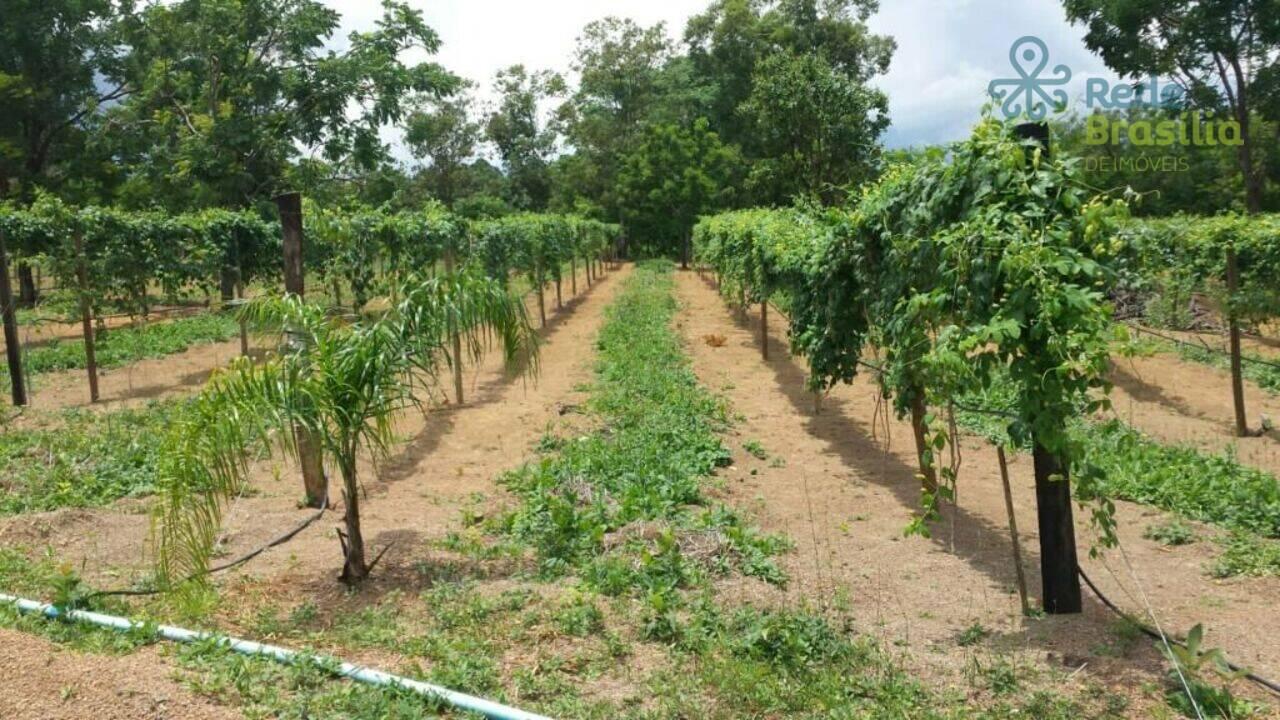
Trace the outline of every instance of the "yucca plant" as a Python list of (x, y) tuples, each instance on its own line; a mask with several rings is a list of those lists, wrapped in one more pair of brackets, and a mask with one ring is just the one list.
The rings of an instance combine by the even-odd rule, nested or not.
[[(279, 353), (256, 365), (244, 358), (213, 377), (174, 430), (163, 463), (162, 492), (154, 529), (159, 578), (170, 584), (206, 574), (225, 506), (243, 491), (250, 461), (263, 453), (297, 457), (293, 428), (302, 427), (318, 440), (322, 454), (342, 474), (345, 532), (340, 533), (344, 561), (341, 579), (352, 584), (365, 578), (370, 570), (360, 525), (357, 461), (362, 452), (377, 460), (385, 457), (395, 445), (394, 420), (401, 411), (424, 408), (418, 392), (434, 382), (439, 369), (463, 360), (478, 361), (489, 347), (500, 345), (509, 363), (523, 358), (522, 372), (536, 369), (536, 336), (521, 300), (472, 268), (455, 274), (409, 281), (400, 294), (403, 299), (380, 319), (354, 322), (330, 317), (320, 308), (293, 297), (259, 299), (246, 304), (244, 319), (261, 332), (283, 332), (288, 339)], [(454, 327), (461, 331), (463, 358), (453, 357), (451, 338)]]

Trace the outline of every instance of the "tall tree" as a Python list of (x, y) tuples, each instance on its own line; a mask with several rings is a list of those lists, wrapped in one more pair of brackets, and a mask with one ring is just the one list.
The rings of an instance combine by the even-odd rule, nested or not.
[(143, 13), (146, 31), (133, 38), (147, 66), (139, 89), (111, 118), (126, 141), (121, 150), (138, 168), (134, 191), (175, 198), (174, 202), (192, 205), (243, 206), (279, 191), (290, 164), (305, 152), (340, 167), (362, 169), (377, 167), (388, 155), (379, 130), (401, 118), (415, 93), (441, 98), (459, 85), (459, 79), (431, 61), (407, 66), (400, 58), (408, 50), (436, 53), (441, 43), (420, 12), (393, 0), (383, 2), (383, 15), (374, 31), (350, 33), (342, 50), (328, 50), (341, 18), (319, 0), (182, 0), (176, 3), (150, 5)]
[(742, 166), (736, 148), (724, 145), (716, 134), (709, 129), (709, 122), (703, 117), (687, 127), (672, 125), (651, 125), (646, 128), (633, 149), (622, 161), (618, 178), (619, 192), (626, 221), (642, 254), (677, 253), (687, 261), (690, 233), (699, 215), (728, 206), (732, 199), (736, 176)]
[(486, 127), (488, 137), (497, 148), (510, 182), (512, 204), (522, 209), (541, 210), (546, 208), (551, 192), (548, 164), (556, 148), (557, 132), (542, 116), (543, 104), (566, 93), (566, 85), (559, 75), (550, 71), (530, 72), (521, 65), (515, 65), (498, 72), (495, 78), (495, 87), (500, 96), (497, 106), (488, 116)]
[(463, 193), (469, 161), (474, 158), (484, 137), (484, 127), (473, 115), (472, 100), (468, 94), (458, 94), (452, 98), (420, 106), (409, 115), (405, 124), (405, 141), (414, 157), (426, 163), (417, 177), (430, 189), (433, 195), (451, 209)]
[(580, 74), (580, 83), (570, 102), (562, 108), (561, 117), (569, 141), (581, 160), (574, 169), (580, 179), (587, 181), (586, 194), (611, 219), (620, 219), (622, 210), (618, 199), (616, 183), (621, 158), (627, 154), (645, 124), (655, 119), (676, 78), (668, 72), (674, 50), (662, 24), (645, 28), (629, 19), (608, 17), (587, 25), (578, 39), (573, 68)]
[(690, 19), (685, 30), (685, 41), (689, 47), (689, 57), (699, 73), (710, 79), (715, 87), (712, 122), (726, 140), (750, 149), (753, 130), (749, 121), (741, 116), (739, 109), (754, 91), (758, 65), (776, 52), (788, 52), (794, 55), (819, 54), (834, 69), (852, 82), (864, 83), (887, 70), (896, 45), (891, 38), (873, 34), (865, 22), (879, 7), (878, 0), (715, 0), (705, 12)]
[(1277, 112), (1267, 119), (1280, 120), (1280, 4), (1272, 0), (1172, 0), (1156, 3), (1141, 0), (1063, 0), (1069, 19), (1087, 26), (1085, 41), (1090, 50), (1100, 53), (1106, 65), (1122, 75), (1141, 80), (1154, 73), (1175, 76), (1187, 91), (1187, 99), (1194, 109), (1226, 112), (1240, 124), (1242, 144), (1238, 147), (1238, 161), (1245, 191), (1245, 205), (1250, 212), (1259, 212), (1263, 202), (1263, 178), (1257, 166), (1253, 128), (1254, 110)]
[(103, 0), (5, 0), (0, 5), (0, 98), (5, 111), (0, 114), (0, 180), (18, 180), (17, 192), (30, 201), (34, 187), (54, 185), (56, 180), (48, 175), (50, 168), (67, 156), (62, 152), (100, 107), (126, 96), (133, 88), (125, 78), (129, 52), (122, 44), (122, 25), (132, 19), (129, 4)]
[[(1259, 213), (1263, 207), (1264, 177), (1257, 164), (1253, 123), (1255, 107), (1265, 112), (1280, 112), (1280, 4), (1273, 0), (1168, 0), (1160, 3), (1143, 0), (1063, 0), (1069, 18), (1088, 27), (1085, 39), (1088, 48), (1100, 53), (1108, 66), (1122, 75), (1138, 78), (1157, 73), (1175, 76), (1187, 90), (1188, 105), (1196, 110), (1225, 111), (1241, 125), (1237, 159), (1245, 193), (1245, 206), (1249, 213)], [(1238, 435), (1249, 435), (1245, 408), (1238, 314), (1227, 308), (1236, 431)], [(1227, 305), (1238, 302), (1239, 267), (1234, 248), (1226, 248), (1226, 284), (1231, 297)]]
[[(32, 202), (37, 188), (56, 189), (68, 179), (66, 173), (55, 172), (60, 163), (80, 157), (86, 131), (100, 107), (125, 97), (134, 88), (127, 80), (128, 50), (121, 42), (123, 25), (132, 18), (130, 3), (101, 0), (5, 0), (0, 3), (0, 147), (0, 198), (14, 194), (22, 204)], [(14, 247), (20, 282), (20, 296), (25, 305), (36, 302), (36, 287), (30, 266), (22, 258), (40, 252), (44, 248)]]
[(799, 195), (812, 195), (830, 204), (843, 198), (847, 186), (869, 179), (876, 166), (880, 136), (889, 123), (886, 95), (838, 69), (821, 54), (794, 54), (779, 51), (760, 63), (753, 79), (753, 90), (739, 110), (758, 139), (753, 144), (757, 151), (748, 182), (757, 201), (782, 205)]

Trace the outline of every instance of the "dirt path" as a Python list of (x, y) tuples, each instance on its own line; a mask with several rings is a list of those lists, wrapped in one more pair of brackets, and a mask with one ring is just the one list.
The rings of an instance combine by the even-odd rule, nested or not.
[[(886, 644), (903, 649), (922, 675), (963, 688), (962, 674), (972, 667), (973, 649), (959, 646), (958, 635), (976, 622), (992, 633), (984, 645), (1017, 659), (1073, 669), (1088, 663), (1070, 682), (1094, 682), (1132, 694), (1144, 683), (1157, 682), (1162, 672), (1158, 655), (1148, 642), (1125, 642), (1113, 632), (1115, 618), (1090, 596), (1083, 614), (1024, 621), (1019, 609), (995, 451), (976, 439), (964, 439), (958, 512), (948, 512), (931, 539), (903, 537), (903, 529), (920, 502), (909, 424), (885, 416), (877, 404), (878, 392), (867, 377), (834, 390), (815, 417), (803, 362), (786, 356), (786, 320), (771, 314), (771, 361), (761, 361), (756, 312), (744, 316), (728, 309), (717, 293), (694, 273), (679, 273), (678, 291), (684, 306), (679, 320), (699, 377), (710, 389), (723, 393), (742, 418), (731, 441), (735, 464), (725, 472), (730, 501), (755, 509), (764, 528), (789, 534), (798, 546), (788, 559), (791, 599), (817, 603), (849, 603), (863, 630), (878, 634)], [(1168, 550), (1140, 537), (1145, 527), (1163, 516), (1147, 508), (1123, 503), (1118, 510), (1122, 541), (1139, 582), (1167, 627), (1183, 632), (1199, 621), (1206, 624), (1210, 645), (1228, 648), (1233, 658), (1270, 676), (1280, 675), (1280, 650), (1274, 642), (1280, 627), (1273, 600), (1280, 591), (1280, 579), (1211, 580), (1201, 569), (1217, 552), (1210, 542)], [(1010, 468), (1032, 595), (1040, 594), (1033, 482), (1029, 459), (1014, 457)], [(1112, 552), (1099, 561), (1082, 562), (1107, 593), (1132, 611), (1138, 609), (1136, 586), (1119, 554)], [(771, 457), (759, 460), (742, 449), (744, 442), (758, 441)], [(1091, 538), (1086, 516), (1077, 510), (1078, 537), (1083, 545)]]
[[(1118, 358), (1114, 360), (1111, 378), (1115, 386), (1112, 393), (1113, 408), (1117, 416), (1148, 434), (1165, 442), (1190, 444), (1215, 453), (1232, 446), (1241, 462), (1269, 471), (1280, 477), (1280, 432), (1273, 430), (1259, 437), (1237, 438), (1234, 434), (1234, 417), (1229, 372), (1181, 359), (1172, 354), (1162, 353), (1150, 357)], [(1245, 380), (1246, 405), (1250, 426), (1257, 428), (1266, 417), (1273, 422), (1280, 420), (1280, 397), (1267, 392)]]
[[(405, 417), (397, 428), (407, 440), (381, 468), (364, 461), (359, 468), (367, 494), (362, 503), (362, 524), (372, 554), (391, 546), (372, 577), (357, 593), (347, 592), (336, 580), (342, 562), (335, 532), (341, 521), (341, 504), (287, 544), (220, 578), (224, 593), (222, 627), (236, 631), (239, 606), (254, 607), (262, 602), (293, 603), (309, 599), (326, 608), (371, 603), (395, 588), (412, 592), (431, 580), (418, 570), (432, 560), (432, 542), (461, 527), (461, 510), (476, 498), (501, 494), (494, 478), (527, 459), (535, 443), (548, 428), (560, 423), (585, 396), (581, 387), (592, 378), (593, 341), (607, 306), (631, 270), (627, 268), (608, 274), (594, 289), (566, 301), (564, 310), (549, 317), (536, 380), (514, 379), (495, 358), (468, 374), (466, 405), (435, 408), (426, 416)], [(60, 559), (74, 564), (95, 586), (120, 586), (146, 569), (147, 504), (132, 500), (104, 510), (66, 510), (0, 520), (0, 543), (52, 548)], [(309, 513), (295, 507), (301, 484), (291, 469), (264, 465), (255, 472), (256, 495), (236, 501), (225, 522), (227, 556), (236, 556), (294, 526)], [(12, 661), (35, 669), (29, 683), (56, 690), (61, 677), (60, 649), (41, 639), (25, 637)], [(33, 717), (100, 717), (73, 697), (64, 704), (40, 706)], [(172, 669), (164, 658), (134, 655), (129, 660), (158, 679), (172, 675)], [(1, 655), (0, 667), (13, 666)], [(32, 689), (31, 698), (46, 696)]]

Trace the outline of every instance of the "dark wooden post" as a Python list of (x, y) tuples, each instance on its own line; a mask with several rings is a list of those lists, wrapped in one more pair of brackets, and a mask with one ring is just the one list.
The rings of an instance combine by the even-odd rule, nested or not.
[(562, 283), (562, 277), (557, 276), (554, 281), (555, 286), (556, 304), (557, 310), (561, 310), (563, 306), (562, 301), (562, 293), (561, 289)]
[(78, 229), (73, 234), (74, 249), (77, 261), (77, 268), (76, 272), (79, 295), (79, 304), (85, 349), (86, 366), (88, 375), (91, 402), (96, 403), (100, 399), (96, 357), (95, 339), (92, 321), (92, 310), (87, 262), (84, 249), (82, 233)]
[[(1038, 514), (1044, 610), (1050, 614), (1070, 614), (1082, 612), (1082, 604), (1070, 487), (1069, 462), (1043, 445), (1039, 437), (1033, 439), (1033, 458)], [(1018, 138), (1036, 140), (1041, 146), (1046, 157), (1050, 151), (1050, 137), (1048, 123), (1025, 123), (1014, 128)]]
[[(281, 220), (283, 247), (283, 272), (286, 293), (302, 298), (305, 294), (303, 255), (304, 233), (300, 193), (292, 192), (275, 197)], [(308, 507), (319, 508), (325, 505), (328, 495), (328, 485), (324, 470), (320, 444), (308, 430), (295, 425), (294, 434), (297, 445), (304, 485), (304, 501)], [(295, 342), (286, 330), (286, 343)]]
[(13, 295), (9, 271), (9, 265), (4, 232), (0, 228), (0, 316), (2, 316), (8, 368), (10, 376), (13, 405), (24, 406), (29, 403), (22, 366), (21, 350)]
[(576, 298), (578, 291), (576, 281), (576, 255), (571, 255), (571, 289), (572, 293)]
[(1234, 247), (1229, 247), (1226, 251), (1226, 283), (1229, 296), (1227, 306), (1231, 380), (1234, 408), (1236, 436), (1241, 437), (1249, 436), (1249, 431), (1245, 404), (1241, 347), (1241, 333), (1235, 306), (1239, 285), (1239, 270), (1237, 254)]
[(540, 327), (546, 328), (546, 317), (544, 292), (545, 286), (545, 278), (541, 269), (536, 272), (536, 288), (540, 321)]
[(769, 358), (769, 345), (768, 322), (768, 300), (764, 299), (761, 303), (761, 309), (760, 332), (762, 357), (766, 362)]

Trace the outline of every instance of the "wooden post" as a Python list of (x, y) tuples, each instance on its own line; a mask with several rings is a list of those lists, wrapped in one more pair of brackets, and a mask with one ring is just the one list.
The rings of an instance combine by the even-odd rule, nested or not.
[[(1033, 451), (1041, 557), (1043, 608), (1048, 614), (1070, 614), (1082, 612), (1082, 600), (1078, 574), (1077, 556), (1070, 488), (1069, 461), (1044, 446), (1038, 437), (1033, 437)], [(1037, 140), (1042, 148), (1045, 157), (1051, 149), (1048, 123), (1025, 123), (1014, 128), (1018, 138)]]
[(1003, 486), (1003, 491), (1008, 519), (1016, 577), (1022, 612), (1025, 617), (1030, 611), (1026, 581), (1023, 566), (1020, 541), (1017, 526), (1006, 456), (1003, 446), (997, 445), (997, 458)]
[(8, 368), (10, 377), (13, 405), (21, 407), (29, 403), (22, 366), (21, 349), (12, 290), (4, 232), (0, 228), (0, 318), (2, 316)]
[(576, 276), (576, 256), (571, 256), (571, 287), (572, 293), (576, 298), (578, 291), (577, 292)]
[[(305, 295), (303, 256), (304, 240), (301, 195), (295, 192), (275, 197), (281, 220), (283, 247), (283, 266), (285, 291), (301, 298)], [(294, 434), (297, 445), (304, 485), (304, 502), (308, 507), (319, 508), (326, 504), (328, 496), (328, 483), (324, 471), (320, 444), (307, 429), (295, 425)], [(290, 342), (287, 330), (286, 343)]]
[(74, 248), (77, 259), (77, 267), (76, 271), (79, 295), (79, 304), (85, 349), (86, 366), (88, 375), (91, 402), (96, 403), (100, 399), (97, 369), (94, 331), (92, 321), (92, 313), (87, 262), (84, 249), (82, 232), (76, 230), (73, 236)]
[[(239, 326), (241, 355), (246, 357), (249, 356), (249, 340), (246, 320), (239, 318)], [(237, 298), (242, 304), (245, 299), (245, 290), (241, 268), (237, 265), (236, 270), (236, 292)]]
[(768, 322), (768, 300), (766, 299), (761, 301), (761, 309), (760, 332), (762, 359), (766, 361), (769, 359), (769, 345)]
[[(456, 401), (458, 405), (462, 405), (464, 401), (464, 395), (462, 361), (462, 346), (460, 332), (456, 324), (451, 318), (451, 337), (453, 357), (453, 371)], [(454, 261), (453, 250), (445, 252), (444, 261), (445, 272), (452, 278), (454, 270)]]
[(540, 269), (537, 273), (536, 288), (537, 293), (540, 322), (540, 327), (546, 328), (546, 318), (544, 293), (545, 285), (545, 280)]
[(588, 290), (593, 286), (593, 282), (591, 260), (589, 256), (584, 258), (584, 274), (587, 280)]
[(17, 263), (17, 272), (19, 280), (20, 294), (20, 301), (23, 307), (33, 307), (37, 302), (39, 298), (38, 284), (34, 276), (31, 266), (22, 260)]
[(1236, 317), (1235, 304), (1239, 286), (1239, 271), (1237, 254), (1233, 246), (1226, 251), (1226, 281), (1229, 299), (1227, 304), (1231, 380), (1235, 419), (1235, 429), (1237, 437), (1245, 437), (1249, 436), (1244, 393), (1240, 326)]
[(1043, 607), (1048, 614), (1069, 614), (1082, 612), (1082, 601), (1077, 566), (1078, 562), (1071, 503), (1069, 473), (1058, 457), (1037, 442), (1033, 450), (1043, 587)]
[(556, 277), (554, 281), (555, 286), (556, 304), (556, 310), (561, 310), (563, 306), (562, 301), (562, 295), (561, 290), (562, 280), (560, 277)]

